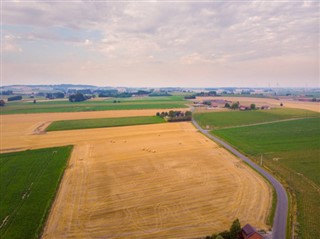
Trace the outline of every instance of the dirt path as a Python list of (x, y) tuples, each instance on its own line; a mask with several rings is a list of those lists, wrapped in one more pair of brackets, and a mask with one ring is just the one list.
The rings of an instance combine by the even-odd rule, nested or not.
[[(248, 124), (244, 125), (234, 126), (219, 128), (220, 129), (236, 128), (240, 128), (250, 126), (260, 125), (269, 124), (281, 122), (292, 121), (296, 120), (307, 119), (306, 117), (301, 117), (303, 118), (297, 118), (287, 119), (279, 120), (264, 122), (260, 123)], [(309, 117), (307, 118), (311, 118), (313, 117)]]

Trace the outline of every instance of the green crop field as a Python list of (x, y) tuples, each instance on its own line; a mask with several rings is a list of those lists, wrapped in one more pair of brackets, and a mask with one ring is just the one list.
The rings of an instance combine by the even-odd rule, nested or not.
[(40, 149), (38, 150), (26, 150), (28, 151), (1, 154), (0, 161), (0, 226), (0, 238), (4, 239), (39, 238), (41, 234), (57, 189), (65, 168), (73, 146), (67, 146), (65, 147)]
[(194, 114), (194, 118), (199, 124), (202, 128), (215, 129), (255, 124), (288, 119), (299, 118), (312, 117), (316, 117), (320, 115), (319, 113), (311, 111), (301, 109), (279, 108), (268, 110), (261, 110), (241, 111), (235, 110), (235, 111), (204, 113), (200, 113)]
[(238, 127), (211, 131), (213, 134), (228, 142), (257, 162), (260, 162), (262, 154), (263, 164), (276, 175), (286, 182), (288, 190), (295, 194), (297, 201), (297, 212), (294, 213), (297, 217), (299, 225), (295, 225), (295, 229), (299, 234), (300, 238), (309, 239), (320, 238), (320, 199), (320, 137), (320, 118), (309, 118), (283, 122), (243, 127)]
[[(180, 96), (169, 96), (167, 97), (152, 97), (130, 98), (118, 98), (102, 100), (91, 100), (80, 102), (73, 102), (57, 100), (33, 103), (33, 102), (12, 102), (7, 103), (4, 107), (1, 107), (0, 114), (12, 114), (35, 113), (65, 112), (95, 111), (112, 110), (123, 110), (146, 109), (159, 109), (182, 108), (186, 108), (187, 101), (186, 101)], [(114, 101), (121, 101), (118, 103), (114, 103)]]
[(130, 117), (112, 118), (90, 119), (72, 120), (56, 121), (49, 125), (49, 127), (45, 130), (47, 131), (70, 130), (78, 129), (97, 128), (108, 127), (125, 126), (134, 125), (151, 124), (162, 123), (166, 122), (163, 118), (156, 116), (139, 116), (137, 117)]

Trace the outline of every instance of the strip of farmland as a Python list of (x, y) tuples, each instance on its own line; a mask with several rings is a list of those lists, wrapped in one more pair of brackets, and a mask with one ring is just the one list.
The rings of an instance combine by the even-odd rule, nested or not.
[(0, 194), (0, 237), (3, 239), (23, 238), (27, 239), (32, 238), (37, 238), (40, 236), (57, 189), (67, 163), (72, 147), (67, 145), (67, 147), (40, 149), (38, 150), (25, 151), (14, 153), (1, 154), (0, 161), (0, 183), (1, 187)]
[(72, 130), (77, 129), (99, 128), (110, 127), (128, 126), (133, 125), (154, 124), (159, 123), (163, 123), (166, 121), (162, 118), (157, 116), (138, 116), (134, 117), (130, 117), (112, 118), (92, 119), (72, 120), (70, 120), (56, 121), (50, 124), (46, 131)]

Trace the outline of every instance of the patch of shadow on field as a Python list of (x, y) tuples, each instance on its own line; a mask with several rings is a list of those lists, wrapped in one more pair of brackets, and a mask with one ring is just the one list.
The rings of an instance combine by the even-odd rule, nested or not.
[(47, 134), (46, 133), (46, 129), (51, 123), (51, 121), (46, 121), (48, 122), (45, 122), (41, 124), (33, 130), (32, 134), (35, 135)]

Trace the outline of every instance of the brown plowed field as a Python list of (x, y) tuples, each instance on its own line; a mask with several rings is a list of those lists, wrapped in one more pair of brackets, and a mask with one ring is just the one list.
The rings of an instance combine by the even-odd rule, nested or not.
[[(253, 171), (228, 152), (198, 132), (191, 123), (171, 123), (151, 125), (110, 128), (53, 132), (37, 135), (31, 134), (39, 123), (57, 119), (65, 119), (63, 114), (59, 114), (53, 119), (52, 114), (44, 114), (48, 116), (25, 121), (21, 120), (21, 126), (17, 122), (20, 116), (6, 116), (2, 130), (8, 137), (3, 144), (7, 150), (15, 148), (38, 148), (70, 144), (75, 146), (47, 223), (43, 238), (182, 238), (193, 238), (208, 235), (228, 228), (233, 220), (238, 217), (242, 224), (249, 223), (260, 228), (266, 228), (265, 221), (271, 202), (271, 190), (264, 180)], [(14, 130), (13, 123), (19, 128), (20, 132)]]

